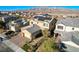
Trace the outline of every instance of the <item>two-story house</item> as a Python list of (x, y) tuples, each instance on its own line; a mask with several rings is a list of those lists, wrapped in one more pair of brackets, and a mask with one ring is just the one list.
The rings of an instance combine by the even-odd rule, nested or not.
[[(68, 50), (67, 51), (79, 51), (79, 46), (76, 48), (76, 46), (75, 45), (78, 45), (79, 42), (79, 38), (77, 37), (78, 35), (75, 34), (79, 34), (79, 18), (66, 18), (66, 19), (59, 20), (57, 21), (56, 26), (54, 33), (59, 33), (61, 35), (61, 40), (67, 44), (68, 48), (67, 48)], [(71, 49), (71, 48), (73, 48)], [(76, 38), (75, 37), (76, 37)], [(75, 38), (75, 39), (74, 38)]]
[(27, 21), (24, 19), (17, 19), (17, 20), (9, 22), (8, 24), (9, 28), (9, 30), (15, 31), (19, 31), (21, 27), (23, 27), (29, 25), (28, 21)]
[(15, 16), (2, 16), (2, 19), (1, 20), (6, 23), (13, 20), (16, 20), (18, 18)]
[(38, 38), (38, 37), (42, 36), (42, 32), (40, 28), (40, 27), (35, 24), (31, 25), (21, 28), (21, 32), (23, 37), (28, 39), (29, 42), (33, 40), (34, 39)]
[(38, 15), (34, 17), (35, 18), (30, 21), (30, 25), (35, 24), (37, 24), (42, 30), (47, 29), (49, 29), (47, 30), (51, 32), (50, 33), (54, 31), (55, 25), (55, 24), (57, 21), (57, 19), (51, 17), (47, 17), (47, 14), (45, 18), (45, 14), (44, 16), (42, 15)]

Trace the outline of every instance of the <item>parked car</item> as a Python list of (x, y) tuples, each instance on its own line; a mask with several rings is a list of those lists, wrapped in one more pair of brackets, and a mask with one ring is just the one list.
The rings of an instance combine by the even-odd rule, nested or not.
[(7, 35), (9, 37), (11, 37), (17, 35), (17, 33), (13, 31), (9, 31), (4, 34)]
[(0, 43), (5, 40), (7, 40), (7, 36), (5, 35), (1, 35), (0, 33)]

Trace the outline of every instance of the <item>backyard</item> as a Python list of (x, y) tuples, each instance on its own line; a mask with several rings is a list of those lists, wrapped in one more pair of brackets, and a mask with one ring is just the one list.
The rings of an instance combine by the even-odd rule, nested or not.
[(45, 40), (40, 46), (37, 50), (37, 52), (54, 52), (58, 51), (58, 50), (54, 41), (54, 38), (49, 38)]
[(48, 30), (45, 30), (41, 33), (43, 33), (43, 37), (42, 38), (34, 39), (31, 43), (27, 43), (21, 48), (23, 49), (25, 49), (23, 50), (30, 52), (28, 51), (36, 52), (34, 51), (39, 52), (51, 52), (58, 51), (58, 48), (57, 48), (53, 37), (49, 37), (49, 35), (47, 31)]

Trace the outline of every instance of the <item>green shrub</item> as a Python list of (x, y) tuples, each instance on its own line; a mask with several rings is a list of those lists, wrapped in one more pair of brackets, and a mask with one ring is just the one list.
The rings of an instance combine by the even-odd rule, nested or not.
[(55, 42), (52, 38), (48, 38), (48, 39), (44, 41), (40, 48), (40, 51), (42, 51), (45, 52), (43, 51), (47, 52), (51, 52), (58, 51), (58, 49)]
[(21, 48), (24, 49), (25, 51), (29, 51), (27, 50), (30, 49), (30, 46), (27, 44), (26, 44)]

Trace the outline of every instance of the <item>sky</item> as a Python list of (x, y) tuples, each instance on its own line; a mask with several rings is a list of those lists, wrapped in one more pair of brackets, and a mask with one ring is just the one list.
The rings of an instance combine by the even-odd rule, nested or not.
[[(34, 8), (38, 8), (40, 6), (0, 6), (0, 11), (7, 11), (20, 10), (25, 10)], [(45, 7), (52, 8), (61, 8), (70, 9), (74, 9), (78, 10), (79, 8), (79, 6), (47, 6)]]

